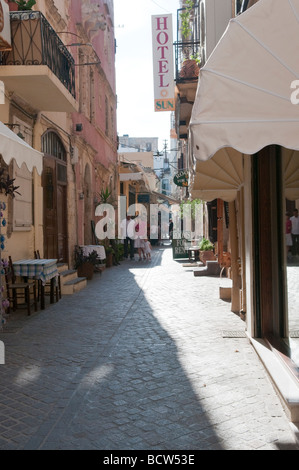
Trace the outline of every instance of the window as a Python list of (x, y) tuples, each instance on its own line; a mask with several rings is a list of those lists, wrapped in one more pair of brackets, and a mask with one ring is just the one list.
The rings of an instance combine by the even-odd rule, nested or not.
[(60, 138), (55, 132), (51, 131), (48, 131), (42, 138), (42, 152), (48, 155), (49, 155), (53, 156), (62, 161), (66, 163), (67, 159), (66, 152), (64, 148), (63, 144)]
[(31, 226), (33, 222), (32, 197), (32, 175), (24, 164), (19, 168), (14, 162), (13, 167), (13, 178), (15, 178), (14, 186), (19, 186), (18, 193), (19, 191), (20, 195), (16, 194), (13, 200), (13, 231), (27, 231), (31, 230)]

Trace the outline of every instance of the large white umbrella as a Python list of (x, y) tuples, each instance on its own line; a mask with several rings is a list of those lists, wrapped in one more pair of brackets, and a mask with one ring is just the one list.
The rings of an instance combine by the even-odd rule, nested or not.
[(230, 21), (226, 31), (201, 71), (200, 80), (190, 122), (191, 150), (195, 159), (203, 161), (211, 158), (218, 151), (226, 147), (231, 147), (245, 154), (254, 154), (267, 145), (276, 144), (291, 149), (299, 150), (299, 104), (293, 104), (291, 100), (292, 93), (294, 98), (299, 97), (295, 89), (299, 87), (299, 52), (299, 0), (261, 0), (245, 12)]

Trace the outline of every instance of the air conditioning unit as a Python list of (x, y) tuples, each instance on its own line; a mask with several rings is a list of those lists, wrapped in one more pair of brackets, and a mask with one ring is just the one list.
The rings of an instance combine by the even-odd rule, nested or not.
[(212, 52), (228, 26), (229, 21), (235, 14), (233, 0), (200, 0), (200, 38), (201, 48), (202, 64), (203, 66)]
[(11, 44), (11, 31), (10, 22), (9, 7), (7, 3), (3, 0), (0, 0), (0, 51), (5, 51), (10, 50), (12, 49)]

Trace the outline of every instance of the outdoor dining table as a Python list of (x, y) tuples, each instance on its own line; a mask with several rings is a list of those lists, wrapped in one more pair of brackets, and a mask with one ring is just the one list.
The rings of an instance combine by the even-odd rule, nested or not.
[(101, 245), (83, 245), (79, 247), (83, 250), (82, 251), (84, 256), (88, 256), (90, 254), (94, 251), (96, 251), (99, 259), (102, 260), (106, 259), (105, 247)]
[(21, 260), (13, 261), (13, 266), (15, 275), (22, 277), (25, 279), (29, 278), (41, 281), (41, 309), (45, 309), (45, 292), (44, 288), (47, 281), (50, 281), (51, 286), (50, 289), (50, 302), (54, 304), (54, 287), (58, 276), (57, 259), (25, 259)]

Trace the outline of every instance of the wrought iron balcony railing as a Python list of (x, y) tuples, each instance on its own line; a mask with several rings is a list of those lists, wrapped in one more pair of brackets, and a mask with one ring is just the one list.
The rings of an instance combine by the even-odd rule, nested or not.
[(197, 79), (199, 74), (199, 65), (201, 52), (200, 41), (200, 26), (199, 3), (195, 0), (192, 8), (187, 7), (177, 10), (177, 40), (174, 44), (175, 50), (176, 81), (179, 82)]
[(8, 52), (4, 52), (0, 54), (0, 65), (27, 65), (31, 66), (42, 65), (46, 65), (58, 78), (75, 99), (75, 64), (73, 58), (55, 31), (40, 11), (19, 11), (10, 13), (12, 50)]
[(185, 41), (183, 42), (177, 42), (174, 44), (175, 48), (175, 56), (176, 80), (179, 84), (179, 82), (197, 79), (199, 75), (200, 54), (201, 50), (200, 45), (200, 41)]

